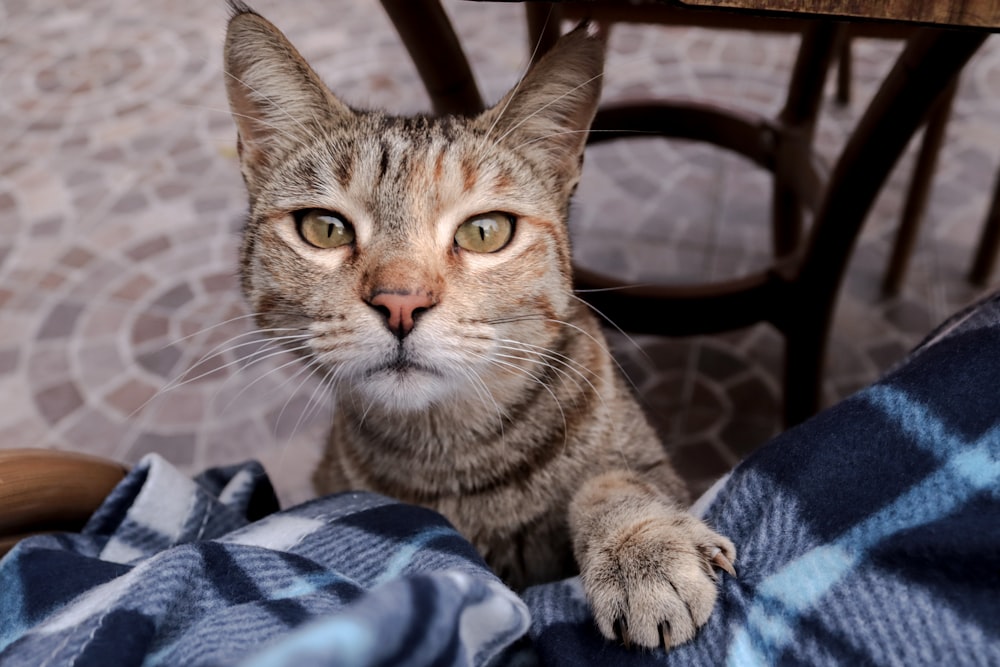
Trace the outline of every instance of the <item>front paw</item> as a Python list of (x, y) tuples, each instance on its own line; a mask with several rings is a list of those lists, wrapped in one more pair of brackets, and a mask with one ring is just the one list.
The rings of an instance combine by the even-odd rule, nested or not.
[(710, 616), (717, 597), (716, 566), (735, 576), (733, 565), (737, 554), (732, 543), (689, 515), (679, 513), (671, 515), (645, 519), (628, 524), (608, 533), (600, 543), (589, 545), (587, 562), (580, 573), (598, 628), (606, 638), (620, 640), (626, 647), (637, 645), (650, 648), (662, 646), (665, 650), (691, 639)]

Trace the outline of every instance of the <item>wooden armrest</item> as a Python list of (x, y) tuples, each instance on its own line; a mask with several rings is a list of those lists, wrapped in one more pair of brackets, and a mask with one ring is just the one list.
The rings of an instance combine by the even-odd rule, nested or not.
[(118, 463), (92, 456), (62, 451), (37, 449), (0, 450), (0, 555), (6, 552), (19, 539), (34, 533), (62, 530), (76, 531), (82, 527), (112, 489), (125, 475), (129, 469)]

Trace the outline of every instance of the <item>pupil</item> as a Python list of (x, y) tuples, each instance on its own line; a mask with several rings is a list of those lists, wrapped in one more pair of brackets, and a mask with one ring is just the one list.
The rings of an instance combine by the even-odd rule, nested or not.
[(487, 234), (485, 225), (480, 225), (479, 227), (479, 231), (481, 239), (481, 240), (485, 241)]
[(334, 224), (328, 224), (328, 229), (327, 234), (328, 238), (332, 238), (334, 228)]

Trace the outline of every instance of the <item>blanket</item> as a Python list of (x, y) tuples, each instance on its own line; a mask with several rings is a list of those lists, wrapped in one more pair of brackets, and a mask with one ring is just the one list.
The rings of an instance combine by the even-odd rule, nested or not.
[(705, 503), (704, 519), (738, 545), (737, 578), (721, 577), (718, 607), (695, 639), (669, 652), (628, 650), (599, 636), (576, 578), (538, 586), (516, 594), (501, 583), (469, 544), (439, 514), (368, 493), (345, 493), (280, 510), (262, 467), (253, 462), (208, 471), (192, 481), (155, 455), (145, 458), (114, 491), (81, 533), (40, 536), (23, 541), (0, 562), (0, 665), (168, 665), (172, 666), (447, 665), (973, 665), (1000, 664), (1000, 297), (993, 297), (948, 322), (884, 379), (767, 444), (736, 468)]

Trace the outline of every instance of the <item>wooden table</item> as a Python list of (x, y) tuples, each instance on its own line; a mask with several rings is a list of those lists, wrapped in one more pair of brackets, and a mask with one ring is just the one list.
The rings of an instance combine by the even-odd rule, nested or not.
[[(675, 0), (666, 1), (694, 8), (713, 8), (762, 14), (809, 15), (836, 20), (871, 21), (916, 27), (904, 50), (855, 129), (834, 167), (807, 251), (809, 258), (802, 263), (806, 283), (825, 283), (824, 290), (833, 298), (823, 311), (802, 311), (802, 317), (819, 317), (827, 328), (832, 317), (832, 308), (849, 256), (869, 209), (900, 155), (939, 97), (953, 95), (960, 71), (990, 33), (1000, 29), (1000, 0)], [(786, 388), (793, 374), (797, 370), (786, 368)], [(825, 342), (812, 351), (822, 356)], [(829, 252), (839, 256), (831, 261), (823, 257)], [(792, 354), (786, 354), (786, 363), (792, 363)]]
[[(789, 426), (811, 416), (820, 406), (820, 381), (836, 297), (853, 248), (869, 210), (894, 165), (939, 98), (955, 85), (960, 72), (992, 30), (1000, 29), (1000, 0), (643, 0), (569, 0), (558, 5), (602, 17), (602, 12), (654, 12), (656, 8), (696, 10), (703, 16), (735, 17), (790, 16), (808, 20), (814, 36), (827, 37), (835, 23), (846, 21), (882, 26), (907, 25), (908, 43), (849, 138), (819, 195), (808, 237), (776, 253), (775, 263), (765, 270), (733, 280), (697, 286), (626, 286), (611, 278), (576, 267), (579, 286), (594, 288), (582, 296), (622, 328), (638, 332), (671, 335), (717, 332), (767, 320), (785, 336), (784, 419)], [(483, 104), (458, 40), (437, 0), (381, 0), (404, 41), (439, 112), (474, 112)], [(761, 137), (739, 144), (720, 144), (743, 153), (773, 171), (775, 150), (761, 147)], [(601, 125), (607, 117), (599, 111), (591, 141), (614, 139), (614, 130), (627, 127), (624, 115), (613, 117), (611, 126)], [(530, 3), (528, 15), (540, 15), (542, 3)], [(663, 116), (665, 123), (676, 122), (677, 115)], [(650, 105), (640, 123), (654, 115)], [(807, 86), (811, 77), (797, 77)], [(687, 122), (685, 132), (698, 130)], [(765, 121), (760, 128), (778, 127)], [(700, 330), (690, 323), (702, 322)]]
[(1000, 29), (1000, 0), (677, 0), (680, 4), (698, 7), (816, 15), (846, 19), (872, 19), (918, 23), (942, 26), (960, 26), (984, 29)]

